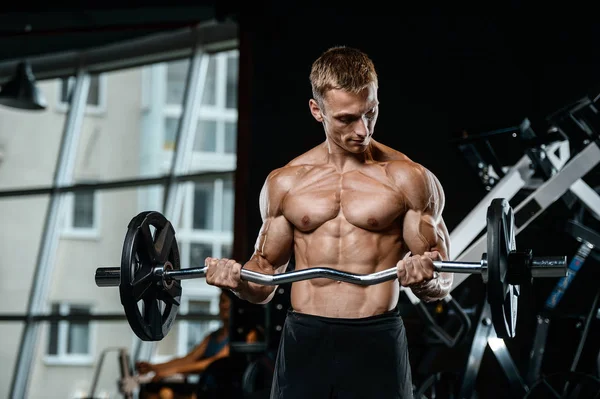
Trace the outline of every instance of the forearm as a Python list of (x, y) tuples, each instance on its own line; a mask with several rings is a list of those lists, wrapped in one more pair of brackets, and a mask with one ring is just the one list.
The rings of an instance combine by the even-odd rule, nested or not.
[(189, 363), (191, 362), (189, 359), (185, 358), (175, 358), (175, 359), (165, 362), (152, 365), (154, 369), (158, 371), (176, 368)]
[[(233, 291), (236, 296), (242, 299), (255, 304), (263, 304), (270, 301), (277, 286), (262, 285), (242, 280), (240, 287), (237, 290)], [(265, 271), (265, 268), (260, 266), (255, 257), (254, 257), (244, 264), (243, 269), (249, 270), (263, 274), (274, 274), (274, 270), (271, 268), (266, 268), (272, 272)]]
[(411, 290), (419, 299), (425, 302), (431, 302), (443, 299), (445, 297), (450, 293), (453, 281), (453, 273), (440, 273), (437, 277), (422, 284), (410, 286)]

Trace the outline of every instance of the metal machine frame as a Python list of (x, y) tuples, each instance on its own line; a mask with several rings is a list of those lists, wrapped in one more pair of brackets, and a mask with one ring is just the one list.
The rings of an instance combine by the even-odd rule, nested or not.
[[(502, 173), (501, 177), (490, 191), (450, 234), (452, 243), (451, 258), (460, 261), (472, 261), (480, 258), (486, 250), (485, 217), (487, 208), (493, 198), (502, 197), (510, 200), (522, 189), (535, 184), (532, 180), (532, 163), (546, 171), (546, 179), (527, 197), (514, 207), (516, 235), (522, 231), (556, 201), (570, 196), (579, 200), (591, 214), (600, 218), (600, 195), (581, 179), (600, 162), (600, 141), (597, 134), (589, 125), (573, 116), (574, 111), (582, 108), (581, 102), (578, 107), (567, 111), (569, 116), (577, 122), (577, 126), (592, 139), (583, 141), (582, 149), (571, 157), (569, 139), (543, 144), (532, 151), (528, 151), (519, 161)], [(529, 389), (530, 375), (527, 380), (522, 378), (509, 352), (504, 340), (497, 338), (491, 322), (489, 305), (485, 302), (483, 306), (478, 320), (459, 394), (460, 399), (473, 397), (477, 377), (485, 349), (489, 346), (508, 380), (509, 390), (514, 397), (523, 397)], [(534, 137), (529, 121), (525, 120), (520, 127), (521, 134), (529, 138)], [(456, 288), (470, 276), (455, 274), (452, 290)], [(582, 102), (597, 113), (592, 102)]]

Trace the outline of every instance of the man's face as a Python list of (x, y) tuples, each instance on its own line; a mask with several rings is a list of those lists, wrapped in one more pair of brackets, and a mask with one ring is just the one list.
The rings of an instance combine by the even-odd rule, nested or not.
[(313, 99), (309, 105), (313, 115), (318, 121), (323, 122), (327, 138), (330, 143), (330, 152), (342, 152), (361, 153), (367, 149), (373, 134), (378, 114), (378, 108), (377, 89), (373, 83), (360, 92), (356, 94), (336, 89), (331, 90), (325, 94), (321, 108)]

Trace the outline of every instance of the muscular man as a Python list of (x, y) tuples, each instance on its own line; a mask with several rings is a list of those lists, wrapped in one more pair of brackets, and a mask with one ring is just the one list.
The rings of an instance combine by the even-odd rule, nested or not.
[(325, 141), (269, 174), (262, 189), (259, 202), (263, 222), (252, 257), (243, 265), (232, 259), (206, 258), (207, 283), (232, 290), (238, 296), (253, 303), (267, 303), (272, 297), (276, 287), (259, 285), (240, 280), (241, 268), (268, 274), (283, 273), (293, 252), (297, 270), (314, 267), (328, 267), (351, 273), (368, 274), (397, 266), (397, 280), (370, 286), (363, 286), (326, 279), (314, 279), (292, 283), (291, 302), (280, 343), (271, 398), (412, 398), (412, 383), (405, 330), (397, 308), (400, 286), (409, 287), (423, 301), (438, 300), (446, 296), (452, 286), (452, 274), (434, 273), (433, 260), (448, 260), (449, 235), (442, 217), (444, 206), (444, 192), (437, 178), (429, 171), (403, 154), (373, 139), (379, 108), (377, 75), (371, 59), (359, 50), (342, 46), (329, 49), (313, 63), (310, 75), (313, 97), (309, 102), (310, 113), (325, 129)]

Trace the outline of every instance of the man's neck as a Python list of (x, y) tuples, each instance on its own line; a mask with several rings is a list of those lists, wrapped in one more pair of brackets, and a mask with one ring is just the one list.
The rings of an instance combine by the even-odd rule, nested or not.
[(327, 152), (327, 163), (335, 166), (338, 171), (343, 172), (354, 169), (368, 162), (373, 160), (372, 153), (372, 147), (373, 143), (371, 142), (365, 152), (355, 153), (348, 152), (334, 144), (330, 144), (327, 140), (325, 143), (325, 148)]

